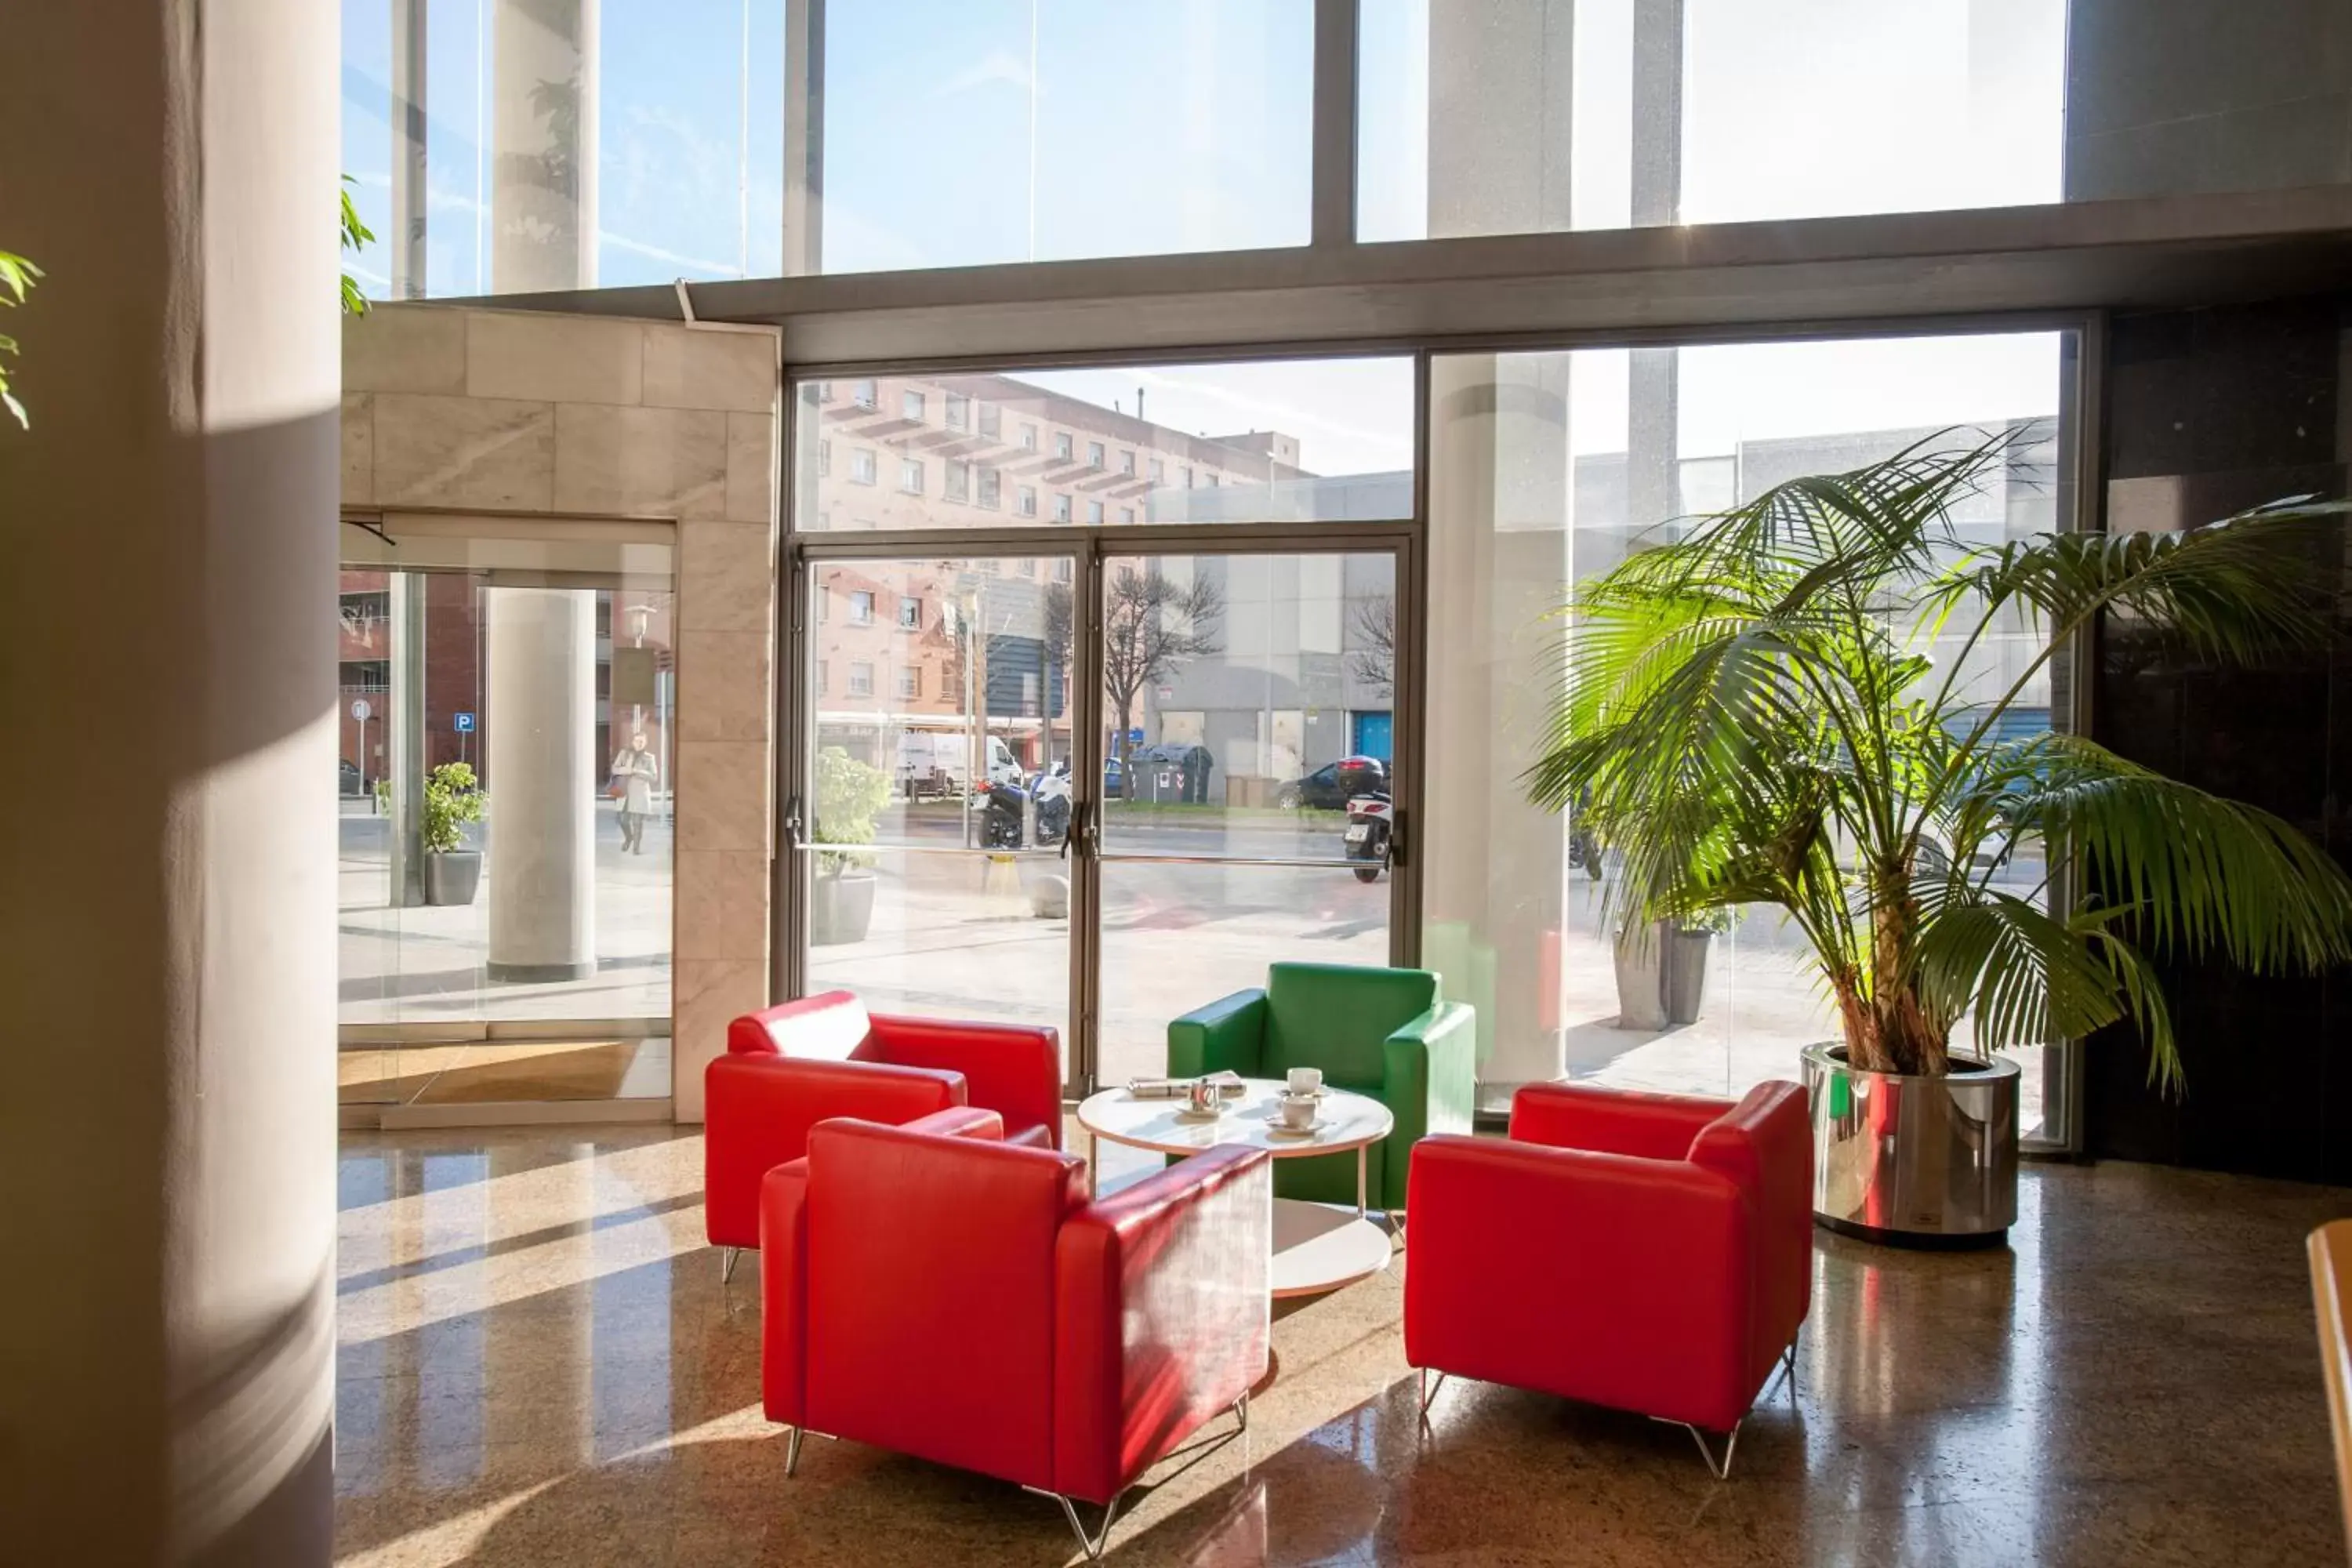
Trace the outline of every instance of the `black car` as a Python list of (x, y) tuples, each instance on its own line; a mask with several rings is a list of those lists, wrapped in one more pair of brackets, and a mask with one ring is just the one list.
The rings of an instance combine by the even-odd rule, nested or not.
[(1388, 792), (1390, 785), (1388, 767), (1380, 758), (1352, 754), (1282, 786), (1276, 793), (1276, 805), (1286, 809), (1307, 808), (1342, 811), (1349, 799), (1361, 795)]

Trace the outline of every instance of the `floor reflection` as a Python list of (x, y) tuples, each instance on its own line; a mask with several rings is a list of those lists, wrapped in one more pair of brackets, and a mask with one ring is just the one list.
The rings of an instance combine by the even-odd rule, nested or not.
[[(1769, 1390), (1743, 1435), (1732, 1481), (1712, 1482), (1681, 1430), (1508, 1389), (1449, 1380), (1423, 1425), (1400, 1333), (1402, 1268), (1278, 1316), (1279, 1377), (1254, 1404), (1247, 1435), (1200, 1445), (1151, 1477), (1113, 1535), (1113, 1560), (1139, 1563), (2340, 1563), (2342, 1553), (2302, 1268), (2302, 1234), (2347, 1207), (2342, 1192), (2116, 1165), (2030, 1168), (2011, 1248), (1982, 1255), (1901, 1254), (1822, 1236), (1796, 1387)], [(850, 1444), (815, 1443), (787, 1483), (780, 1443), (758, 1412), (758, 1304), (751, 1269), (725, 1287), (701, 1237), (699, 1138), (664, 1128), (351, 1135), (343, 1151), (337, 1558), (344, 1564), (1065, 1563), (1073, 1550), (1057, 1510), (1005, 1486)]]

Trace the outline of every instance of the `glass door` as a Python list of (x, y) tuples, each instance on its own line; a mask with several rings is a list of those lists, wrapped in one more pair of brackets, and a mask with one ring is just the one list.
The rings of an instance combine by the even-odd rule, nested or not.
[(1072, 970), (1070, 826), (1074, 815), (1072, 686), (1076, 569), (1071, 554), (874, 558), (814, 555), (803, 566), (801, 724), (804, 754), (792, 825), (805, 944), (802, 993), (849, 988), (875, 1011), (1050, 1026), (1062, 1033), (1067, 1077)]
[(1167, 1021), (1237, 989), (1263, 985), (1272, 958), (1378, 965), (1395, 962), (1395, 883), (1368, 822), (1373, 812), (1349, 804), (1395, 795), (1400, 559), (1395, 549), (1266, 550), (1155, 554), (1107, 552), (1098, 564), (1090, 635), (1097, 644), (1101, 725), (1097, 1083), (1164, 1071)]

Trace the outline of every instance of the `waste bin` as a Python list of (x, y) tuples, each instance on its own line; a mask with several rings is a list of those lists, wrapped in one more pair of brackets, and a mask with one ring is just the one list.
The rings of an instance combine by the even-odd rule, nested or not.
[(1131, 752), (1127, 760), (1123, 783), (1125, 798), (1130, 801), (1181, 804), (1187, 800), (1188, 770), (1186, 754), (1190, 748), (1162, 744), (1139, 747)]

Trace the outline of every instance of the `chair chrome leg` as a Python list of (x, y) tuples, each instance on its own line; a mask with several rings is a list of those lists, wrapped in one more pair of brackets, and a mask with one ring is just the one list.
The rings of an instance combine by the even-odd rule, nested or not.
[(1249, 1411), (1249, 1395), (1246, 1389), (1235, 1402), (1233, 1407), (1237, 1417), (1239, 1430), (1245, 1433), (1248, 1427)]
[(740, 1257), (741, 1248), (730, 1247), (722, 1248), (721, 1263), (722, 1267), (722, 1285), (730, 1281)]
[(1678, 1426), (1689, 1432), (1699, 1449), (1711, 1475), (1718, 1481), (1727, 1480), (1742, 1423), (1736, 1424), (1727, 1436), (1720, 1463), (1716, 1458), (1702, 1430), (1690, 1423), (1670, 1420), (1661, 1417), (1652, 1417), (1664, 1424)]
[(1797, 1343), (1793, 1339), (1782, 1355), (1786, 1385), (1793, 1403), (1797, 1397)]
[(1071, 1527), (1079, 1539), (1086, 1560), (1089, 1562), (1100, 1561), (1106, 1548), (1109, 1531), (1117, 1513), (1119, 1499), (1115, 1495), (1108, 1504), (1100, 1530), (1090, 1537), (1081, 1520), (1075, 1503), (1066, 1494), (1055, 1493)]
[(1433, 1400), (1448, 1374), (1439, 1373), (1433, 1383), (1429, 1368), (1420, 1368), (1421, 1393), (1420, 1397), (1420, 1416), (1425, 1422)]
[(789, 1436), (787, 1444), (786, 1474), (788, 1479), (795, 1476), (801, 1455), (805, 1428), (798, 1426), (788, 1427)]

